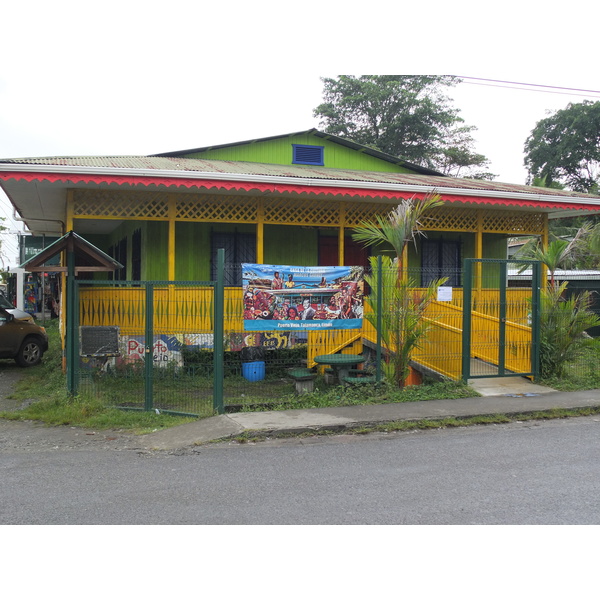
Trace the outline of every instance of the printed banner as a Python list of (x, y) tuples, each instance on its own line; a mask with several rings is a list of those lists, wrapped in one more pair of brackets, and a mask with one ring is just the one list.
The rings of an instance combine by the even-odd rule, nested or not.
[(362, 267), (312, 267), (242, 263), (244, 302), (244, 329), (250, 331), (289, 330), (353, 329), (362, 328), (364, 283)]

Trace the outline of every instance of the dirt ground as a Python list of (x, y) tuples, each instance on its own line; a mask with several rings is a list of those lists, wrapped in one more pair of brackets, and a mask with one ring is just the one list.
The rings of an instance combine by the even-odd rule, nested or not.
[[(0, 454), (15, 453), (44, 452), (62, 450), (133, 450), (144, 451), (141, 439), (137, 436), (116, 431), (96, 431), (67, 426), (50, 426), (34, 421), (13, 421), (0, 418)], [(16, 384), (24, 374), (24, 370), (18, 367), (11, 361), (0, 361), (0, 412), (11, 412), (23, 409), (37, 399), (30, 399), (23, 401), (10, 398)]]

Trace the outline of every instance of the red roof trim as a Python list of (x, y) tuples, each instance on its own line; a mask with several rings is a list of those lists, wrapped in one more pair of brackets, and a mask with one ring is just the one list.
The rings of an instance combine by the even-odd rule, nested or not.
[[(41, 173), (0, 172), (0, 178), (4, 180), (47, 181), (52, 183), (61, 182), (69, 184), (104, 184), (157, 186), (212, 189), (221, 189), (229, 191), (248, 191), (308, 194), (387, 199), (396, 200), (412, 197), (422, 198), (427, 192), (409, 192), (360, 189), (355, 188), (271, 183), (226, 181), (206, 179), (190, 179), (159, 177), (92, 175)], [(443, 200), (451, 203), (455, 202), (507, 206), (531, 207), (572, 210), (600, 210), (600, 206), (566, 202), (553, 202), (537, 200), (514, 199), (479, 196), (464, 196), (444, 193)]]

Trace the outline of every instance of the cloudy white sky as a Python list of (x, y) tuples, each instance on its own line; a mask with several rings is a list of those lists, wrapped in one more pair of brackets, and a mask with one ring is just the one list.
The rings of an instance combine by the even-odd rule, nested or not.
[[(522, 2), (505, 1), (500, 15), (488, 11), (486, 21), (462, 20), (470, 4), (429, 2), (427, 16), (413, 8), (389, 9), (389, 2), (372, 1), (359, 12), (345, 3), (307, 0), (301, 8), (287, 8), (280, 2), (229, 2), (217, 8), (176, 0), (170, 2), (107, 0), (82, 11), (83, 2), (34, 0), (3, 7), (3, 27), (0, 39), (0, 157), (68, 155), (147, 154), (257, 138), (319, 127), (311, 112), (322, 100), (321, 76), (370, 73), (440, 73), (575, 89), (600, 90), (596, 69), (588, 67), (585, 36), (575, 36), (577, 49), (568, 45), (570, 18), (564, 14), (558, 23), (543, 24), (537, 11)], [(476, 150), (488, 157), (498, 181), (525, 183), (522, 146), (534, 125), (551, 110), (564, 108), (568, 103), (600, 98), (600, 93), (586, 95), (526, 86), (468, 80), (448, 92), (468, 125), (476, 125)], [(16, 235), (3, 235), (5, 259), (14, 265)], [(12, 211), (4, 196), (0, 201), (0, 212), (13, 232), (20, 226), (11, 220)], [(560, 49), (555, 42), (554, 29), (561, 32)], [(571, 51), (580, 58), (575, 62), (569, 58)]]

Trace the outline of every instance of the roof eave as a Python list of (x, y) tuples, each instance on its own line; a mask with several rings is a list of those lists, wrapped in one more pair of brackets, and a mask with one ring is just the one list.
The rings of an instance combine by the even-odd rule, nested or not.
[(525, 192), (515, 192), (439, 186), (425, 183), (419, 184), (370, 182), (346, 180), (335, 180), (265, 175), (147, 169), (96, 167), (85, 167), (54, 165), (45, 165), (41, 170), (39, 165), (7, 164), (0, 164), (0, 172), (39, 174), (41, 180), (45, 174), (90, 176), (95, 175), (119, 178), (126, 177), (137, 177), (149, 179), (197, 180), (200, 187), (202, 180), (265, 184), (284, 184), (301, 187), (340, 188), (386, 192), (399, 192), (420, 193), (435, 192), (441, 195), (472, 197), (486, 197), (491, 199), (522, 200), (533, 202), (565, 203), (600, 206), (600, 197), (554, 195)]

